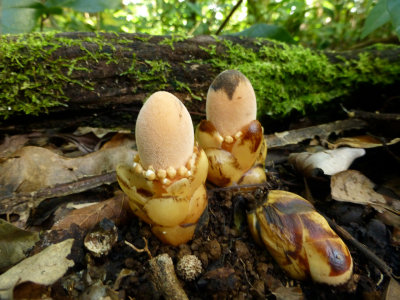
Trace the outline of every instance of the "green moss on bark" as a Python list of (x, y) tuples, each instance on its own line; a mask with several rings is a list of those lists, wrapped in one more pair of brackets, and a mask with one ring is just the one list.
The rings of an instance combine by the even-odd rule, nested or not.
[[(87, 90), (95, 90), (96, 81), (90, 77), (91, 71), (89, 66), (95, 65), (100, 61), (117, 69), (115, 76), (135, 83), (133, 93), (138, 89), (149, 94), (161, 89), (184, 92), (190, 95), (192, 99), (201, 100), (208, 88), (204, 85), (203, 90), (193, 89), (199, 85), (180, 81), (169, 61), (156, 57), (148, 59), (138, 59), (132, 44), (135, 40), (141, 43), (153, 42), (152, 37), (142, 36), (128, 36), (108, 33), (107, 38), (102, 34), (83, 35), (82, 38), (70, 38), (65, 35), (47, 33), (16, 36), (0, 36), (0, 118), (6, 118), (16, 113), (37, 114), (45, 112), (54, 107), (68, 105), (69, 98), (64, 93), (65, 89), (76, 85)], [(360, 51), (353, 57), (346, 54), (318, 52), (298, 46), (292, 46), (264, 40), (248, 40), (244, 46), (229, 39), (215, 37), (215, 42), (199, 43), (196, 54), (204, 54), (202, 60), (195, 56), (184, 62), (180, 62), (179, 68), (190, 73), (194, 64), (206, 66), (213, 74), (207, 77), (211, 84), (213, 76), (226, 69), (237, 69), (246, 75), (253, 84), (257, 97), (259, 115), (280, 116), (285, 115), (293, 111), (305, 112), (307, 107), (315, 106), (349, 94), (361, 84), (375, 85), (389, 85), (398, 81), (400, 70), (400, 60), (396, 59), (394, 63), (383, 56), (376, 55), (377, 51), (398, 50), (395, 46), (387, 47), (379, 45), (369, 51)], [(178, 43), (187, 41), (182, 37), (161, 38), (155, 43), (161, 47), (168, 47), (171, 52), (177, 51)], [(63, 49), (78, 48), (82, 53), (71, 58), (58, 53)], [(131, 53), (131, 57), (127, 57), (123, 52)], [(85, 74), (77, 78), (76, 73)]]
[[(378, 50), (383, 48), (379, 44), (370, 51), (360, 52), (354, 59), (342, 58), (342, 62), (332, 62), (325, 53), (315, 51), (299, 46), (290, 46), (283, 43), (274, 42), (274, 46), (268, 45), (262, 45), (255, 51), (227, 40), (218, 41), (223, 44), (226, 50), (223, 58), (216, 55), (215, 46), (211, 45), (206, 51), (214, 57), (209, 60), (215, 67), (221, 70), (230, 69), (237, 69), (247, 76), (254, 87), (257, 97), (259, 115), (279, 116), (286, 115), (294, 110), (304, 113), (307, 107), (315, 107), (321, 104), (347, 95), (353, 91), (362, 84), (379, 85), (388, 85), (396, 82), (400, 73), (400, 62), (393, 63), (386, 59), (377, 57), (372, 50)], [(335, 60), (341, 60), (340, 54), (331, 53)], [(392, 45), (390, 49), (395, 49)]]

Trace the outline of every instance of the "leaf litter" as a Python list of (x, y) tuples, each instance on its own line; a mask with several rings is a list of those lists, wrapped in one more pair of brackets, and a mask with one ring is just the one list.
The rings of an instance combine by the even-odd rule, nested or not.
[[(279, 153), (279, 159), (274, 160), (273, 155), (267, 156), (270, 161), (267, 174), (272, 188), (290, 189), (300, 194), (304, 191), (302, 176), (289, 165), (288, 158), (291, 153), (307, 150), (311, 144), (340, 150), (343, 146), (362, 149), (367, 153), (333, 175), (326, 173), (322, 177), (308, 179), (311, 194), (316, 201), (316, 207), (335, 220), (358, 241), (372, 247), (377, 255), (384, 259), (382, 273), (373, 261), (356, 246), (350, 246), (355, 260), (355, 273), (352, 280), (347, 286), (339, 288), (319, 287), (311, 282), (299, 282), (291, 280), (283, 273), (263, 248), (255, 245), (248, 232), (244, 217), (238, 217), (246, 209), (231, 190), (210, 190), (209, 207), (203, 217), (193, 241), (176, 248), (164, 245), (152, 236), (149, 226), (141, 222), (130, 213), (126, 200), (116, 184), (112, 173), (118, 161), (131, 161), (135, 152), (134, 140), (126, 134), (116, 134), (106, 130), (95, 136), (91, 132), (93, 128), (78, 129), (74, 134), (47, 140), (48, 145), (32, 146), (23, 138), (15, 138), (15, 143), (9, 143), (13, 136), (8, 137), (9, 152), (5, 143), (0, 168), (0, 207), (6, 212), (3, 216), (21, 227), (26, 227), (28, 223), (15, 221), (24, 209), (28, 215), (44, 200), (54, 202), (58, 194), (56, 187), (64, 185), (62, 202), (74, 203), (72, 210), (54, 210), (52, 217), (40, 225), (39, 229), (45, 229), (32, 253), (44, 253), (49, 244), (58, 244), (60, 240), (74, 238), (80, 246), (79, 251), (69, 254), (76, 266), (65, 273), (54, 271), (60, 279), (54, 284), (44, 280), (41, 285), (49, 284), (52, 288), (46, 291), (48, 296), (56, 294), (64, 299), (100, 294), (116, 299), (133, 298), (152, 299), (157, 296), (149, 271), (149, 253), (154, 257), (166, 253), (171, 257), (174, 266), (183, 255), (196, 255), (204, 267), (199, 278), (192, 282), (178, 281), (190, 298), (202, 299), (212, 297), (241, 299), (248, 298), (309, 299), (321, 294), (325, 298), (383, 294), (391, 281), (389, 276), (400, 273), (399, 252), (388, 233), (398, 231), (398, 222), (388, 223), (382, 220), (396, 216), (398, 196), (376, 195), (379, 188), (394, 177), (392, 159), (383, 159), (386, 170), (385, 176), (379, 176), (378, 168), (366, 167), (371, 161), (377, 164), (376, 152), (387, 158), (386, 146), (397, 150), (396, 139), (391, 143), (379, 143), (370, 139), (347, 137), (335, 138), (350, 130), (365, 131), (366, 122), (351, 120), (268, 135), (269, 151)], [(99, 176), (100, 183), (111, 184), (112, 197), (100, 197), (93, 203), (85, 204), (72, 187), (69, 193), (67, 187), (93, 176)], [(118, 232), (118, 238), (100, 258), (84, 249), (83, 242), (92, 238), (102, 241), (102, 230), (96, 229), (103, 222), (115, 224)], [(337, 180), (347, 172), (364, 176), (370, 181), (360, 179), (350, 189), (357, 191), (367, 185), (368, 193), (358, 193), (359, 200), (357, 204), (347, 203), (348, 199), (342, 196), (336, 197), (347, 202), (336, 202), (333, 190), (348, 183), (347, 179)], [(26, 199), (18, 196), (37, 193), (46, 189), (46, 194), (25, 207), (9, 205), (12, 198), (22, 202)], [(358, 219), (350, 217), (350, 223), (344, 219), (347, 214), (358, 214)], [(374, 185), (364, 174), (373, 171)], [(100, 185), (86, 185), (88, 193)], [(45, 268), (53, 272), (46, 263), (37, 269)], [(4, 291), (10, 295), (11, 283)], [(112, 174), (103, 182), (104, 174)], [(134, 245), (133, 250), (124, 241)], [(36, 255), (26, 259), (36, 260)], [(85, 189), (76, 191), (82, 193)]]

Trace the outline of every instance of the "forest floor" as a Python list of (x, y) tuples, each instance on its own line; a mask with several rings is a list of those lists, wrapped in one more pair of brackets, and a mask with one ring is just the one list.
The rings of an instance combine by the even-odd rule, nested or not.
[[(264, 247), (254, 243), (246, 222), (246, 196), (255, 191), (241, 188), (220, 189), (208, 184), (208, 206), (200, 220), (194, 238), (186, 244), (176, 247), (165, 245), (152, 235), (149, 225), (140, 221), (127, 208), (126, 197), (120, 191), (114, 177), (104, 181), (107, 185), (94, 185), (79, 192), (59, 193), (54, 189), (49, 190), (53, 195), (26, 201), (33, 201), (34, 206), (20, 206), (6, 209), (4, 204), (22, 190), (14, 187), (12, 197), (8, 193), (12, 184), (22, 186), (25, 179), (6, 177), (5, 162), (27, 155), (30, 159), (34, 154), (26, 154), (26, 148), (33, 145), (73, 159), (83, 156), (85, 146), (102, 144), (101, 148), (92, 147), (91, 154), (105, 150), (104, 146), (119, 135), (133, 143), (131, 134), (111, 132), (101, 138), (93, 132), (82, 136), (77, 127), (59, 132), (55, 130), (14, 135), (3, 132), (0, 146), (2, 175), (0, 179), (3, 184), (0, 215), (10, 222), (31, 232), (40, 232), (38, 240), (28, 256), (41, 253), (48, 246), (70, 238), (75, 239), (68, 258), (75, 264), (63, 275), (50, 284), (22, 283), (17, 282), (10, 287), (15, 299), (155, 299), (161, 298), (161, 291), (155, 288), (148, 261), (162, 254), (169, 254), (175, 267), (181, 258), (188, 254), (194, 255), (201, 261), (202, 270), (195, 280), (186, 281), (179, 277), (179, 284), (190, 299), (392, 299), (399, 290), (399, 284), (395, 277), (400, 274), (400, 227), (398, 206), (392, 204), (400, 200), (399, 143), (388, 144), (397, 137), (394, 133), (399, 125), (398, 117), (379, 120), (369, 114), (361, 127), (328, 131), (322, 139), (316, 128), (300, 138), (297, 131), (292, 142), (281, 142), (269, 148), (266, 162), (267, 184), (259, 188), (287, 190), (299, 194), (311, 201), (319, 212), (331, 220), (339, 229), (346, 230), (357, 242), (352, 241), (338, 232), (350, 250), (354, 265), (353, 275), (349, 282), (340, 286), (331, 286), (308, 281), (303, 282), (291, 279), (286, 275)], [(332, 199), (331, 187), (331, 176), (322, 175), (306, 178), (287, 161), (290, 153), (301, 152), (316, 146), (326, 148), (342, 137), (351, 138), (352, 147), (363, 148), (367, 151), (364, 156), (357, 158), (350, 168), (363, 174), (375, 184), (374, 191), (392, 201), (379, 210), (367, 199), (362, 203), (339, 202)], [(97, 256), (89, 251), (90, 234), (96, 234), (110, 249)], [(310, 128), (316, 121), (305, 120), (291, 124), (290, 132), (295, 132), (294, 128)], [(364, 140), (357, 137), (374, 137), (375, 144), (367, 146)], [(20, 136), (20, 143), (10, 144), (10, 139)], [(41, 182), (33, 191), (45, 188), (46, 184)], [(33, 172), (18, 165), (22, 173)], [(43, 160), (48, 159), (48, 152), (43, 153)], [(93, 205), (88, 207), (82, 203), (89, 203)], [(2, 265), (2, 271), (9, 269)], [(59, 162), (52, 160), (53, 166)]]

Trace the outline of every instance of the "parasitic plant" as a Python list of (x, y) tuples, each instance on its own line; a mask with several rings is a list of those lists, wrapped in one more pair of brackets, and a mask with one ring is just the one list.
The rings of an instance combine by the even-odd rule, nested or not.
[(195, 145), (192, 121), (187, 110), (180, 100), (170, 93), (159, 91), (150, 96), (141, 109), (138, 116), (135, 131), (138, 153), (135, 157), (132, 165), (118, 165), (116, 171), (119, 184), (129, 198), (130, 206), (135, 214), (142, 220), (151, 225), (152, 232), (161, 240), (167, 244), (178, 245), (186, 242), (192, 238), (197, 222), (207, 205), (207, 196), (204, 184), (207, 176), (208, 162), (204, 151)]
[(264, 169), (267, 146), (264, 138), (262, 125), (256, 120), (257, 109), (255, 93), (249, 80), (241, 72), (234, 70), (228, 70), (219, 74), (212, 83), (207, 94), (206, 110), (207, 120), (201, 121), (196, 130), (196, 138), (200, 146), (204, 149), (209, 161), (208, 180), (219, 186), (226, 186), (251, 183), (260, 183), (266, 180)]
[[(283, 270), (292, 278), (302, 280), (310, 278), (317, 282), (335, 285), (344, 284), (352, 276), (353, 264), (351, 255), (345, 244), (329, 226), (325, 218), (316, 211), (311, 203), (296, 194), (279, 190), (270, 190), (268, 194), (257, 197), (253, 200), (249, 199), (247, 215), (249, 229), (255, 241), (264, 245)], [(242, 73), (234, 70), (228, 70), (219, 74), (212, 83), (208, 91), (206, 107), (207, 120), (202, 120), (196, 130), (196, 138), (207, 155), (209, 163), (208, 180), (219, 186), (225, 186), (262, 183), (266, 181), (266, 176), (264, 171), (267, 146), (264, 139), (262, 126), (256, 119), (256, 97), (250, 82)]]

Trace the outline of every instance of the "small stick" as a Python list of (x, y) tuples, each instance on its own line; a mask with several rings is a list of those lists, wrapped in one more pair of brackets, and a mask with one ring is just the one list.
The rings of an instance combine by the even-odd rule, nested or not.
[(208, 191), (212, 193), (217, 192), (223, 192), (235, 190), (253, 190), (259, 188), (269, 188), (270, 186), (271, 185), (267, 182), (262, 182), (264, 183), (250, 184), (236, 185), (224, 187), (218, 187), (210, 188)]
[(129, 242), (128, 241), (124, 241), (126, 245), (130, 246), (133, 249), (137, 252), (139, 253), (146, 252), (148, 255), (150, 260), (151, 258), (152, 260), (152, 256), (150, 251), (148, 247), (148, 242), (146, 238), (144, 236), (143, 239), (145, 243), (145, 245), (143, 249), (140, 249), (135, 246)]
[(254, 288), (252, 284), (250, 283), (246, 270), (246, 266), (243, 260), (241, 258), (239, 259), (243, 266), (245, 277), (247, 282), (250, 286), (250, 287)]
[(321, 139), (326, 139), (333, 133), (343, 132), (343, 131), (366, 128), (367, 124), (365, 121), (359, 119), (353, 118), (308, 127), (287, 131), (266, 135), (265, 136), (267, 143), (269, 149), (280, 147), (291, 144), (297, 144), (305, 140), (315, 138), (313, 137), (317, 136)]
[(169, 300), (187, 300), (188, 298), (185, 292), (181, 286), (176, 275), (171, 257), (165, 253), (157, 256), (149, 261), (150, 269), (150, 278), (154, 285), (157, 291), (162, 295), (164, 299)]
[(240, 6), (243, 1), (244, 0), (239, 0), (232, 9), (228, 15), (218, 29), (215, 34), (217, 35), (221, 34), (220, 33), (228, 22), (233, 14), (239, 6)]
[(4, 213), (13, 213), (25, 210), (28, 207), (36, 207), (42, 201), (49, 198), (59, 197), (78, 193), (98, 187), (104, 184), (111, 184), (117, 181), (116, 172), (112, 171), (104, 174), (81, 178), (76, 181), (56, 185), (52, 187), (48, 187), (31, 192), (15, 193), (8, 195), (0, 196), (0, 210)]

